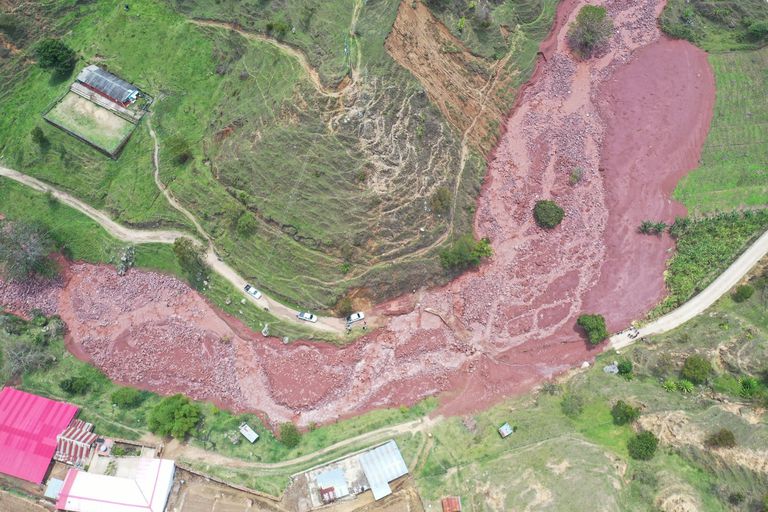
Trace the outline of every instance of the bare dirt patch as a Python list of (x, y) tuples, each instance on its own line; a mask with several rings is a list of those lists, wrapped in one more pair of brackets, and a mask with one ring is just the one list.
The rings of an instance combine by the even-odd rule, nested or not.
[(395, 61), (410, 71), (420, 82), (433, 102), (453, 126), (464, 132), (470, 127), (474, 119), (482, 114), (469, 136), (474, 146), (482, 148), (486, 154), (491, 147), (482, 147), (482, 143), (488, 144), (487, 135), (492, 124), (499, 125), (505, 114), (495, 105), (487, 101), (485, 92), (496, 67), (471, 54), (465, 47), (429, 10), (423, 3), (404, 0), (400, 5), (395, 23), (385, 43), (385, 47)]
[[(235, 409), (263, 412), (270, 420), (324, 423), (373, 408), (406, 404), (443, 392), (442, 412), (460, 414), (482, 408), (510, 394), (521, 392), (594, 356), (574, 326), (576, 317), (584, 311), (604, 313), (612, 330), (653, 307), (663, 291), (661, 276), (670, 241), (635, 237), (631, 232), (636, 215), (676, 211), (667, 202), (673, 182), (688, 170), (704, 136), (713, 94), (711, 72), (705, 60), (684, 44), (660, 39), (656, 19), (663, 3), (657, 0), (606, 2), (617, 27), (608, 51), (598, 59), (577, 63), (565, 45), (565, 31), (582, 2), (561, 3), (556, 33), (541, 46), (547, 55), (505, 126), (505, 135), (495, 152), (477, 208), (475, 231), (493, 241), (494, 257), (477, 271), (469, 272), (444, 287), (420, 291), (378, 307), (372, 313), (384, 327), (344, 348), (300, 341), (291, 345), (247, 331), (240, 323), (217, 312), (193, 291), (174, 279), (153, 273), (133, 272), (121, 279), (107, 266), (73, 265), (72, 278), (60, 296), (60, 313), (70, 327), (69, 347), (79, 356), (91, 360), (119, 382), (166, 393), (181, 392)], [(538, 199), (555, 199), (567, 212), (557, 229), (545, 232), (533, 222), (532, 207)], [(636, 112), (642, 122), (615, 113), (629, 107), (627, 102), (652, 102), (647, 111)], [(585, 169), (583, 179), (573, 187), (568, 181), (573, 165)], [(639, 161), (623, 166), (618, 147)], [(627, 80), (638, 82), (627, 92), (619, 87)]]

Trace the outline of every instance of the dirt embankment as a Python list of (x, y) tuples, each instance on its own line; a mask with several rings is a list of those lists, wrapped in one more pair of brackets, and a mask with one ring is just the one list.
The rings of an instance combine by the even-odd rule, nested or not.
[[(560, 4), (558, 31), (545, 43), (547, 56), (506, 122), (504, 135), (494, 154), (478, 203), (475, 224), (477, 235), (490, 237), (495, 254), (489, 262), (440, 289), (422, 290), (375, 308), (385, 326), (343, 349), (304, 341), (289, 345), (251, 332), (217, 312), (193, 291), (171, 278), (138, 271), (120, 279), (108, 266), (74, 265), (69, 283), (59, 294), (59, 311), (71, 329), (70, 345), (118, 381), (164, 393), (182, 392), (239, 410), (261, 411), (274, 421), (327, 422), (374, 408), (413, 403), (420, 398), (442, 392), (442, 412), (463, 413), (484, 407), (511, 393), (518, 393), (593, 356), (573, 324), (582, 312), (604, 313), (612, 330), (621, 327), (653, 306), (664, 291), (661, 277), (670, 244), (669, 240), (635, 234), (638, 218), (673, 215), (677, 211), (668, 198), (672, 185), (693, 166), (707, 128), (714, 93), (711, 71), (704, 57), (689, 45), (661, 39), (656, 22), (662, 0), (608, 0), (605, 4), (616, 25), (614, 35), (602, 56), (582, 63), (573, 59), (565, 43), (566, 27), (584, 1)], [(538, 199), (555, 199), (567, 213), (560, 227), (545, 232), (532, 221), (532, 207)], [(570, 184), (571, 171), (577, 167), (585, 170), (579, 183)], [(0, 305), (15, 296), (0, 286)]]
[(407, 69), (418, 79), (433, 102), (453, 126), (463, 133), (471, 126), (474, 119), (478, 118), (469, 136), (469, 141), (486, 155), (491, 148), (487, 146), (492, 142), (487, 137), (492, 125), (501, 123), (504, 113), (490, 100), (486, 100), (487, 87), (501, 87), (505, 80), (492, 83), (493, 74), (497, 71), (495, 65), (471, 54), (460, 40), (455, 37), (429, 10), (423, 3), (404, 0), (400, 5), (395, 22), (384, 46), (396, 62)]

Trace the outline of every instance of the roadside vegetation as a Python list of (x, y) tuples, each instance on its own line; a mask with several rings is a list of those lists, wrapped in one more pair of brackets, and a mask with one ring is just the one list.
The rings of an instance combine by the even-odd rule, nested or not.
[[(447, 495), (459, 495), (476, 510), (491, 509), (517, 510), (540, 507), (556, 510), (593, 510), (596, 496), (605, 510), (665, 510), (665, 504), (684, 503), (692, 511), (762, 510), (767, 480), (755, 461), (764, 459), (768, 438), (764, 407), (768, 402), (768, 275), (760, 271), (749, 283), (756, 292), (740, 304), (727, 295), (705, 313), (672, 332), (650, 338), (622, 351), (621, 357), (611, 351), (599, 356), (594, 366), (563, 381), (544, 384), (537, 392), (476, 414), (446, 420), (431, 431), (431, 437), (416, 435), (425, 448), (413, 473), (426, 506), (439, 507), (439, 499)], [(518, 427), (514, 434), (503, 440), (495, 430), (505, 421)], [(602, 368), (615, 362), (629, 372), (617, 375), (606, 374)], [(684, 389), (666, 389), (665, 381), (688, 382)]]
[(709, 217), (688, 219), (679, 218), (669, 229), (670, 234), (676, 239), (676, 252), (670, 260), (665, 280), (669, 294), (651, 313), (652, 317), (661, 315), (677, 307), (705, 288), (756, 238), (768, 227), (768, 211), (764, 210), (747, 211), (741, 212), (721, 213)]

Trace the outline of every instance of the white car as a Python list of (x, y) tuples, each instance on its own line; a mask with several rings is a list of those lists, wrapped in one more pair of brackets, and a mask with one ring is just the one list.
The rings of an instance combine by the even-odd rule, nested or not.
[(298, 319), (314, 323), (318, 320), (317, 316), (308, 312), (301, 312), (296, 315)]
[(244, 289), (245, 292), (252, 296), (256, 299), (260, 299), (262, 296), (261, 292), (251, 285), (249, 284), (245, 284)]
[(346, 322), (350, 324), (359, 321), (364, 320), (365, 316), (363, 312), (356, 312), (346, 317)]

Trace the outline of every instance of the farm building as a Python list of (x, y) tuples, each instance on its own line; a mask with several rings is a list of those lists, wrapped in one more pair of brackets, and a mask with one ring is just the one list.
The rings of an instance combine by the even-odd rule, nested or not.
[(386, 443), (359, 456), (359, 460), (369, 484), (375, 500), (378, 500), (392, 493), (389, 483), (404, 475), (408, 474), (408, 469), (394, 439)]
[(76, 78), (77, 82), (83, 85), (87, 88), (99, 94), (124, 107), (135, 101), (139, 93), (139, 89), (128, 82), (102, 69), (95, 65), (89, 65), (80, 72)]
[(59, 402), (6, 387), (0, 391), (0, 473), (35, 483), (42, 483), (56, 451), (57, 445), (57, 438), (70, 424), (78, 411), (77, 407), (70, 404)]
[(57, 445), (54, 457), (55, 460), (79, 467), (84, 467), (88, 464), (92, 457), (94, 452), (97, 439), (97, 435), (93, 432), (93, 425), (80, 420), (76, 419), (57, 437)]
[(64, 481), (63, 486), (56, 502), (56, 509), (74, 512), (164, 512), (174, 482), (175, 464), (172, 460), (149, 458), (139, 458), (132, 474), (125, 476), (110, 476), (70, 469)]

